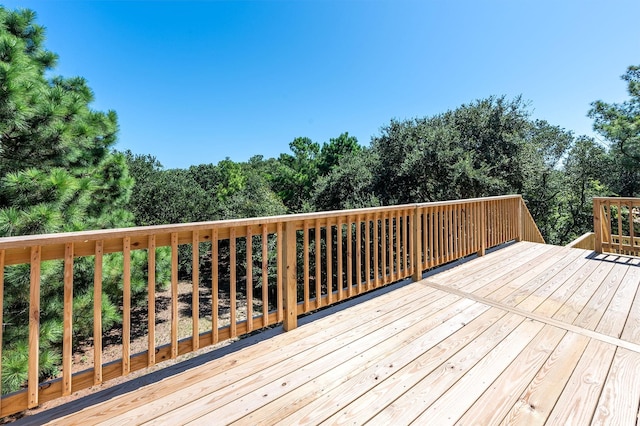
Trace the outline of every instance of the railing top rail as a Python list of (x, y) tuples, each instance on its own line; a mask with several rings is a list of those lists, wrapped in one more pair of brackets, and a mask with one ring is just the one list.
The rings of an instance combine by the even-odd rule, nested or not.
[(237, 227), (320, 219), (324, 219), (339, 216), (343, 217), (348, 216), (364, 215), (397, 210), (471, 203), (483, 201), (494, 201), (521, 198), (521, 194), (500, 196), (431, 202), (346, 210), (307, 213), (239, 219), (159, 225), (72, 232), (48, 234), (13, 236), (0, 238), (0, 250), (11, 249), (32, 246), (42, 246), (72, 242), (84, 242), (129, 237), (137, 237), (155, 234), (164, 234), (176, 232), (208, 230), (219, 228)]
[(628, 203), (640, 203), (640, 198), (628, 197), (593, 197), (593, 200), (596, 201), (603, 202), (608, 201), (612, 201)]

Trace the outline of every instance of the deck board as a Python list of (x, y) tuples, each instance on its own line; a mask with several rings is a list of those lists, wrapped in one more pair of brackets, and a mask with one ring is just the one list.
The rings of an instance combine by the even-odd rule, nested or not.
[(302, 424), (432, 424), (435, 418), (437, 424), (635, 424), (640, 406), (640, 262), (636, 259), (609, 255), (605, 256), (584, 250), (521, 242), (429, 274), (425, 280), (405, 285), (304, 324), (291, 332), (279, 334), (210, 362), (76, 412), (71, 402), (51, 424), (235, 424), (239, 425)]

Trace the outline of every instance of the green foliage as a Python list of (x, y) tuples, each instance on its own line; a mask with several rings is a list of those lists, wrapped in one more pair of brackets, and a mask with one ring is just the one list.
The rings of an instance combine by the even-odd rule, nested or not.
[(524, 146), (522, 166), (524, 183), (522, 193), (526, 201), (529, 209), (545, 239), (550, 242), (558, 242), (559, 229), (561, 218), (566, 216), (566, 211), (561, 209), (561, 200), (565, 198), (567, 193), (566, 174), (563, 168), (563, 164), (574, 141), (572, 134), (557, 126), (553, 126), (546, 122), (538, 120), (532, 123)]
[(290, 212), (296, 212), (309, 211), (311, 208), (308, 203), (316, 180), (318, 176), (318, 157), (320, 153), (320, 145), (308, 138), (301, 137), (295, 139), (289, 145), (293, 155), (284, 153), (280, 155), (277, 168), (273, 176), (273, 187), (276, 192)]
[[(46, 73), (53, 72), (57, 57), (43, 47), (45, 30), (35, 23), (35, 14), (30, 10), (10, 11), (0, 7), (0, 235), (7, 236), (105, 228), (132, 225), (132, 215), (125, 209), (134, 183), (129, 175), (124, 156), (112, 152), (118, 127), (115, 111), (101, 112), (92, 110), (93, 94), (83, 78), (47, 77)], [(26, 351), (28, 335), (29, 277), (28, 265), (6, 267), (4, 311), (5, 331), (3, 335), (3, 393), (11, 392), (23, 386), (26, 376)], [(40, 376), (42, 380), (58, 373), (62, 335), (62, 262), (43, 262), (42, 267), (40, 329)], [(92, 304), (93, 266), (88, 260), (80, 259), (74, 267), (74, 294), (76, 336), (79, 340), (90, 335), (93, 314), (89, 308)], [(112, 325), (119, 320), (116, 294), (105, 293), (103, 300), (106, 327)], [(110, 265), (105, 265), (105, 274), (110, 272)]]
[(355, 153), (343, 157), (332, 167), (327, 175), (320, 177), (316, 183), (313, 195), (313, 202), (317, 210), (335, 210), (371, 207), (381, 205), (374, 192), (374, 166), (377, 162), (372, 154), (367, 150), (358, 149)]
[(156, 170), (143, 177), (134, 175), (136, 182), (129, 206), (135, 217), (136, 225), (150, 225), (192, 222), (210, 220), (214, 218), (212, 214), (214, 201), (208, 193), (200, 187), (187, 170), (175, 169), (168, 170)]
[(433, 117), (412, 119), (401, 122), (392, 120), (389, 126), (383, 127), (381, 135), (372, 140), (372, 150), (379, 159), (376, 187), (384, 204), (393, 204), (496, 195), (522, 191), (523, 186), (521, 157), (526, 133), (529, 129), (528, 114), (522, 101), (518, 98), (512, 101), (501, 98), (491, 97)]
[(526, 104), (519, 98), (510, 101), (504, 98), (489, 97), (433, 117), (419, 118), (402, 122), (393, 120), (372, 143), (374, 158), (374, 193), (384, 205), (520, 193), (528, 201), (530, 210), (544, 237), (548, 243), (564, 244), (579, 235), (592, 229), (590, 214), (591, 197), (607, 195), (610, 190), (601, 177), (609, 175), (611, 161), (604, 150), (591, 140), (574, 137), (571, 133), (543, 121), (530, 121)]
[(342, 158), (348, 158), (356, 156), (362, 152), (362, 148), (355, 137), (349, 135), (347, 131), (338, 137), (330, 139), (329, 143), (323, 144), (321, 148), (317, 166), (319, 175), (323, 176), (331, 172), (334, 167), (338, 166)]
[(608, 194), (608, 188), (601, 182), (601, 178), (611, 170), (610, 163), (605, 149), (599, 145), (591, 138), (582, 137), (577, 139), (568, 154), (565, 165), (565, 187), (566, 191), (560, 202), (560, 209), (567, 212), (566, 217), (558, 224), (557, 229), (560, 235), (556, 238), (559, 243), (566, 244), (579, 236), (588, 230), (593, 230), (593, 208), (592, 197), (601, 196)]
[(614, 103), (610, 104), (599, 100), (594, 102), (588, 116), (594, 119), (594, 129), (604, 136), (611, 143), (612, 155), (616, 158), (616, 162), (620, 167), (614, 171), (614, 185), (618, 187), (618, 195), (634, 197), (640, 194), (640, 66), (630, 66), (622, 77), (627, 83), (627, 88), (630, 99), (622, 103)]

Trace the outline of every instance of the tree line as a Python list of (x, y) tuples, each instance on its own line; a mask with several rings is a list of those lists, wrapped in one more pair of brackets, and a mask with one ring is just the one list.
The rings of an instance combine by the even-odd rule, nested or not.
[[(606, 145), (531, 116), (530, 106), (520, 98), (491, 96), (436, 115), (402, 120), (391, 119), (365, 147), (347, 131), (328, 141), (318, 142), (302, 136), (289, 143), (290, 151), (269, 159), (257, 154), (244, 163), (227, 160), (180, 169), (165, 169), (153, 155), (117, 151), (117, 113), (96, 111), (90, 107), (94, 94), (82, 77), (52, 77), (58, 56), (44, 48), (44, 30), (31, 10), (10, 10), (0, 7), (0, 236), (8, 236), (249, 217), (411, 203), (521, 193), (547, 242), (561, 245), (592, 229), (591, 197), (611, 195), (638, 196), (640, 192), (640, 67), (630, 66), (623, 78), (628, 87), (629, 99), (621, 104), (594, 101), (588, 114), (594, 119), (594, 128), (607, 141)], [(29, 266), (21, 265), (5, 268), (2, 393), (15, 391), (25, 384), (28, 361)], [(62, 334), (62, 263), (45, 261), (42, 266), (42, 290), (40, 376), (46, 378), (58, 375)], [(93, 267), (90, 259), (79, 259), (74, 268), (74, 342), (79, 343), (90, 337), (92, 328)], [(122, 256), (105, 256), (103, 293), (103, 325), (106, 330), (121, 322)], [(132, 290), (134, 303), (146, 303), (146, 253), (132, 253)], [(169, 253), (158, 249), (158, 265), (169, 263)], [(156, 277), (159, 288), (165, 285), (170, 277), (160, 272)], [(190, 262), (180, 263), (181, 274), (190, 275)]]
[(512, 194), (522, 194), (546, 241), (561, 246), (592, 229), (592, 196), (637, 196), (640, 189), (640, 163), (633, 158), (636, 141), (626, 137), (616, 141), (613, 134), (620, 135), (620, 130), (605, 128), (604, 123), (612, 123), (611, 108), (627, 112), (628, 105), (611, 105), (596, 101), (590, 113), (595, 118), (596, 128), (611, 142), (607, 147), (587, 136), (576, 136), (572, 132), (543, 120), (532, 119), (529, 105), (521, 99), (491, 96), (433, 116), (389, 121), (366, 147), (346, 132), (321, 144), (303, 136), (290, 142), (290, 152), (268, 160), (258, 154), (245, 162), (234, 162), (228, 158), (216, 164), (204, 164), (183, 169), (164, 169), (153, 155), (136, 155), (128, 151), (124, 153), (134, 185), (128, 206), (138, 224), (143, 225), (263, 216), (278, 214), (333, 210)]

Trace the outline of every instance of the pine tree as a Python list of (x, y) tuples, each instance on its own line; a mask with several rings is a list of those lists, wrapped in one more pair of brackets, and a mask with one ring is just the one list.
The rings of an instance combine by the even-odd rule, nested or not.
[[(44, 48), (44, 28), (35, 23), (35, 12), (28, 10), (13, 11), (0, 7), (0, 236), (9, 236), (95, 229), (130, 225), (132, 216), (125, 209), (133, 183), (123, 156), (113, 151), (118, 127), (115, 111), (101, 112), (92, 110), (90, 105), (94, 97), (84, 78), (46, 77), (55, 68), (57, 56)], [(13, 391), (24, 385), (27, 371), (27, 351), (29, 283), (28, 264), (6, 267), (4, 310), (5, 329), (3, 346), (2, 393)], [(40, 378), (56, 375), (59, 362), (59, 348), (62, 336), (62, 266), (60, 262), (43, 262), (41, 284), (41, 337)], [(82, 307), (91, 306), (93, 276), (91, 259), (78, 259), (74, 271), (74, 322), (81, 325), (77, 339), (84, 339), (83, 330), (91, 330), (92, 312)], [(108, 327), (119, 321), (118, 296), (114, 294), (103, 294), (103, 325)]]

